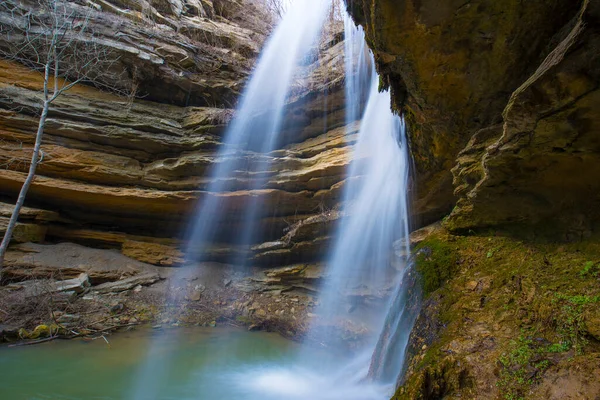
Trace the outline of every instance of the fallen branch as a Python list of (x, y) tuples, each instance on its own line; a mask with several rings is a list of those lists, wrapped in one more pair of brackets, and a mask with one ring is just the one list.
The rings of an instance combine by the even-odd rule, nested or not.
[[(24, 342), (17, 343), (9, 345), (8, 347), (17, 347), (33, 345), (52, 341), (58, 339), (69, 340), (77, 338), (86, 337), (97, 334), (128, 327), (140, 325), (140, 323), (128, 323), (130, 324), (118, 325), (112, 326), (101, 330), (95, 331), (89, 334), (83, 334), (79, 333), (71, 335), (57, 335), (42, 339)], [(108, 341), (105, 337), (104, 339), (108, 344)], [(103, 337), (104, 335), (100, 336)]]
[(9, 345), (8, 347), (17, 347), (33, 345), (46, 342), (52, 341), (61, 338), (60, 334), (55, 336), (52, 336), (47, 338), (31, 341), (18, 343)]

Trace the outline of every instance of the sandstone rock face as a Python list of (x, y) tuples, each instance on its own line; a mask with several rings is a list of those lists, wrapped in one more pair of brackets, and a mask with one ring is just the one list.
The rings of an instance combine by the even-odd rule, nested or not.
[[(344, 127), (343, 48), (338, 26), (297, 72), (285, 114), (285, 121), (279, 149), (267, 155), (233, 147), (222, 157), (215, 152), (234, 113), (234, 107), (270, 27), (267, 17), (257, 6), (243, 2), (180, 1), (158, 2), (100, 1), (91, 11), (70, 3), (78, 13), (90, 13), (90, 32), (120, 60), (117, 69), (138, 72), (116, 85), (122, 87), (137, 86), (140, 99), (125, 98), (79, 84), (54, 100), (44, 132), (43, 157), (26, 202), (53, 216), (42, 221), (31, 221), (30, 213), (23, 213), (14, 239), (19, 242), (68, 241), (99, 247), (118, 248), (126, 255), (140, 261), (170, 267), (184, 262), (184, 238), (198, 204), (209, 198), (219, 197), (226, 216), (218, 230), (222, 233), (207, 248), (203, 246), (204, 259), (222, 261), (249, 250), (231, 244), (241, 224), (241, 212), (254, 198), (264, 204), (258, 216), (261, 234), (254, 242), (281, 240), (288, 229), (304, 219), (323, 222), (312, 237), (286, 238), (286, 245), (274, 253), (269, 246), (256, 248), (247, 254), (253, 262), (272, 265), (312, 260), (321, 256), (332, 226), (325, 219), (313, 218), (340, 202), (344, 186), (344, 175), (356, 137)], [(10, 61), (0, 59), (0, 195), (5, 198), (1, 218), (8, 217), (29, 166), (43, 82), (40, 74)], [(241, 158), (247, 162), (247, 170), (240, 170), (230, 177), (233, 192), (208, 193), (211, 168)], [(247, 172), (270, 163), (265, 179)], [(28, 10), (37, 12), (32, 3), (22, 2), (17, 16)], [(247, 190), (256, 179), (266, 182), (257, 190)], [(1, 38), (0, 47), (7, 46), (7, 38)], [(347, 128), (356, 133), (357, 123)], [(0, 13), (3, 22), (9, 17)]]
[(409, 133), (416, 172), (415, 210), (422, 223), (438, 218), (447, 213), (459, 198), (458, 207), (450, 218), (449, 227), (463, 229), (542, 219), (569, 210), (571, 215), (590, 216), (593, 206), (589, 194), (597, 188), (597, 146), (594, 138), (598, 114), (591, 106), (597, 87), (597, 4), (585, 1), (518, 1), (498, 2), (485, 0), (437, 2), (425, 0), (421, 1), (353, 0), (348, 7), (358, 23), (364, 25), (370, 47), (374, 50), (379, 71), (392, 91), (395, 106), (404, 113), (410, 128)]
[(600, 100), (600, 36), (596, 25), (600, 16), (600, 7), (593, 2), (584, 2), (578, 15), (559, 36), (561, 40), (529, 79), (513, 92), (503, 112), (503, 123), (478, 133), (458, 156), (458, 163), (453, 170), (456, 194), (460, 196), (458, 206), (450, 216), (448, 226), (454, 229), (469, 229), (474, 227), (514, 223), (539, 225), (541, 229), (558, 225), (563, 239), (577, 239), (590, 234), (600, 214), (598, 191), (600, 172), (600, 113), (597, 108)]
[(97, 285), (122, 279), (141, 274), (158, 273), (158, 268), (132, 259), (124, 256), (115, 250), (94, 249), (70, 243), (62, 243), (54, 245), (48, 245), (27, 243), (11, 247), (7, 254), (3, 271), (4, 278), (14, 281), (19, 281), (39, 279), (73, 279), (82, 274), (86, 274), (93, 285)]
[[(136, 88), (138, 95), (150, 100), (180, 105), (229, 105), (234, 104), (253, 65), (255, 59), (270, 27), (270, 20), (267, 14), (249, 2), (217, 1), (167, 1), (153, 0), (131, 1), (101, 0), (84, 6), (74, 2), (67, 2), (67, 15), (75, 15), (87, 20), (89, 38), (102, 48), (115, 62), (111, 67), (119, 78), (117, 82), (101, 82), (124, 89)], [(30, 14), (41, 15), (41, 11), (36, 1), (15, 2), (17, 7), (1, 7), (0, 20), (4, 26), (21, 26), (36, 19), (29, 18)], [(21, 32), (16, 31), (0, 40), (0, 49), (5, 49), (11, 40), (19, 41)]]

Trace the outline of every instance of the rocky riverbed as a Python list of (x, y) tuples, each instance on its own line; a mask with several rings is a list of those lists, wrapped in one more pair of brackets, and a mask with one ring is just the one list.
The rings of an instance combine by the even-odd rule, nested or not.
[[(281, 268), (241, 270), (232, 266), (215, 263), (206, 263), (181, 268), (159, 267), (129, 258), (114, 250), (94, 249), (71, 243), (48, 245), (28, 243), (13, 247), (7, 256), (3, 277), (5, 283), (0, 289), (0, 321), (3, 341), (37, 340), (55, 336), (70, 337), (93, 335), (99, 332), (142, 324), (149, 324), (157, 328), (169, 326), (204, 326), (227, 325), (246, 327), (251, 330), (263, 330), (276, 331), (289, 338), (300, 339), (306, 334), (309, 322), (318, 303), (315, 298), (322, 271), (320, 264), (300, 264)], [(361, 327), (345, 325), (339, 328), (350, 341), (360, 339)]]

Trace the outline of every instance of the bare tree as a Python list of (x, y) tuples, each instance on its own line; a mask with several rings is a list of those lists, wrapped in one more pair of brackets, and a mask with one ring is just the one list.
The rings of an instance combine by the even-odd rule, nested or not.
[(30, 186), (34, 179), (37, 167), (44, 157), (41, 147), (45, 125), (51, 105), (59, 96), (77, 84), (86, 81), (100, 87), (110, 87), (110, 81), (116, 82), (118, 77), (111, 72), (113, 64), (117, 61), (89, 28), (90, 15), (93, 9), (63, 0), (46, 0), (28, 1), (3, 0), (0, 4), (0, 57), (21, 63), (43, 74), (43, 89), (40, 101), (40, 115), (32, 154), (27, 175), (19, 194), (0, 247), (0, 273), (4, 261), (4, 257)]
[(255, 0), (255, 4), (260, 6), (270, 14), (277, 19), (281, 18), (287, 9), (289, 5), (291, 0)]

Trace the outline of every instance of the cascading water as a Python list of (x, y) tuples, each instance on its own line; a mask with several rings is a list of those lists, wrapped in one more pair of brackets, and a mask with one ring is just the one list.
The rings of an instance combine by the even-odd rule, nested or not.
[(362, 112), (361, 107), (363, 107), (369, 93), (369, 88), (372, 70), (370, 54), (366, 48), (366, 44), (362, 27), (356, 27), (350, 16), (346, 14), (344, 20), (344, 30), (345, 34), (344, 47), (345, 86), (346, 104), (345, 103), (346, 123), (348, 125), (356, 121), (360, 120)]
[[(210, 173), (210, 183), (198, 207), (186, 250), (186, 260), (189, 264), (203, 259), (206, 248), (228, 233), (220, 231), (225, 221), (232, 219), (221, 193), (242, 190), (251, 193), (264, 187), (267, 180), (270, 161), (268, 153), (276, 148), (278, 135), (281, 127), (284, 108), (294, 72), (299, 62), (312, 48), (321, 30), (330, 0), (304, 0), (293, 2), (272, 34), (261, 55), (238, 107), (237, 112), (226, 133), (216, 159), (216, 166)], [(155, 345), (150, 349), (146, 362), (140, 370), (133, 389), (132, 398), (143, 400), (155, 398), (169, 365), (169, 360), (162, 351), (167, 343), (166, 333), (157, 336)], [(241, 228), (236, 234), (235, 242), (243, 248), (247, 248), (256, 230), (257, 214), (260, 208), (259, 193), (252, 196), (236, 219), (241, 222)], [(174, 310), (184, 294), (174, 288), (166, 303)], [(182, 267), (171, 278), (172, 282), (185, 281), (191, 269)], [(242, 250), (237, 258), (229, 262), (238, 265), (244, 265), (246, 254)]]
[[(311, 49), (321, 29), (328, 5), (328, 0), (303, 0), (292, 4), (273, 33), (262, 53), (239, 105), (236, 115), (224, 137), (224, 143), (219, 150), (217, 167), (211, 172), (211, 184), (208, 188), (208, 193), (222, 193), (236, 190), (238, 183), (233, 177), (240, 171), (248, 168), (247, 162), (251, 164), (248, 174), (249, 185), (242, 189), (247, 190), (254, 190), (262, 188), (266, 182), (270, 161), (267, 153), (275, 149), (282, 122), (283, 112), (293, 75), (298, 63)], [(200, 257), (204, 250), (203, 246), (216, 236), (221, 236), (217, 231), (224, 217), (231, 217), (222, 212), (224, 199), (217, 196), (209, 196), (199, 205), (186, 254), (190, 260)], [(256, 215), (259, 205), (258, 196), (253, 196), (242, 212), (241, 221), (242, 230), (237, 235), (237, 242), (245, 246), (250, 242), (255, 229)], [(243, 257), (238, 260), (235, 264), (243, 263)]]
[[(406, 278), (414, 278), (407, 259), (409, 252), (409, 233), (407, 192), (409, 160), (403, 120), (390, 111), (390, 92), (378, 92), (379, 80), (374, 68), (372, 56), (364, 51), (364, 35), (347, 16), (345, 27), (347, 123), (360, 119), (360, 108), (363, 96), (368, 95), (367, 105), (364, 112), (344, 195), (344, 216), (337, 232), (337, 238), (328, 263), (327, 281), (321, 287), (320, 305), (312, 322), (308, 343), (304, 345), (294, 366), (286, 368), (278, 367), (266, 367), (247, 378), (261, 398), (314, 399), (318, 400), (339, 399), (373, 400), (388, 398), (402, 370), (408, 335), (414, 322), (416, 306), (405, 311), (414, 281)], [(333, 357), (322, 357), (314, 352), (314, 343), (325, 345)], [(348, 338), (358, 336), (352, 356), (340, 356), (346, 352)], [(415, 295), (410, 300), (419, 300)]]
[[(346, 32), (345, 53), (347, 117), (348, 124), (362, 119), (344, 195), (345, 208), (328, 264), (328, 278), (321, 288), (320, 304), (313, 319), (308, 342), (289, 365), (234, 368), (226, 379), (238, 383), (239, 391), (247, 399), (380, 400), (388, 397), (401, 371), (407, 339), (414, 320), (414, 308), (406, 311), (407, 298), (411, 295), (406, 279), (411, 273), (407, 263), (409, 230), (407, 206), (408, 154), (403, 121), (390, 110), (390, 93), (378, 91), (379, 81), (372, 56), (366, 49), (363, 32), (347, 17), (345, 23)], [(282, 122), (283, 109), (297, 62), (310, 50), (321, 28), (328, 4), (327, 0), (304, 0), (294, 2), (274, 32), (262, 54), (219, 152), (217, 166), (212, 172), (207, 196), (199, 206), (187, 253), (189, 262), (202, 259), (203, 248), (220, 236), (219, 228), (223, 221), (223, 199), (215, 194), (243, 189), (249, 191), (261, 189), (267, 181), (269, 162), (268, 153), (277, 147), (277, 138)], [(132, 396), (136, 399), (153, 399), (170, 362), (163, 351), (151, 349)], [(247, 246), (255, 231), (255, 225), (261, 206), (256, 195), (236, 218), (244, 223), (238, 233), (238, 244)], [(352, 355), (345, 355), (347, 340), (349, 334), (357, 337)], [(314, 342), (324, 344), (327, 352), (315, 352)], [(240, 173), (247, 162), (251, 167), (244, 178)], [(186, 268), (176, 274), (175, 280), (185, 278)], [(232, 261), (239, 265), (244, 263), (244, 255)]]

